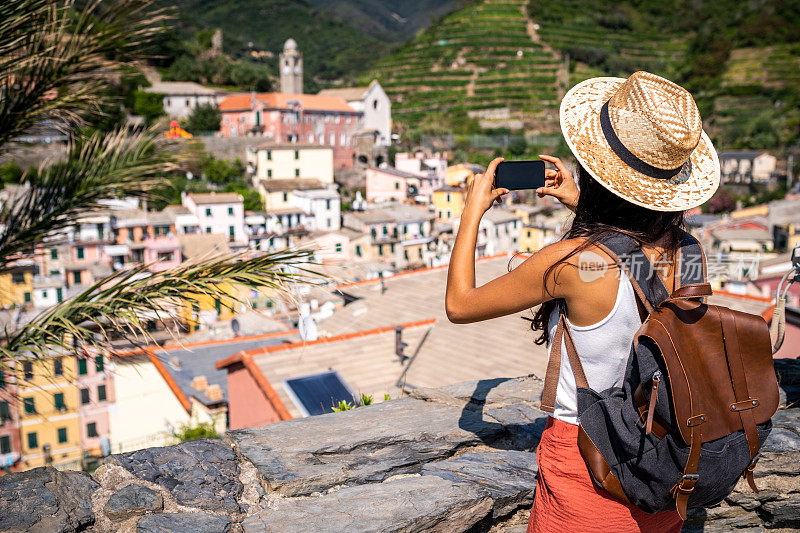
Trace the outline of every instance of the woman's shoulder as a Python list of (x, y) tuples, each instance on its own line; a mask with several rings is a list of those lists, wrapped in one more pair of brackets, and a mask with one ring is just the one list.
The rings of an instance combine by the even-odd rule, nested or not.
[(593, 243), (587, 244), (588, 238), (584, 237), (577, 237), (558, 241), (544, 247), (538, 252), (545, 259), (553, 264), (564, 262), (576, 266), (589, 260), (594, 262), (601, 261), (612, 264), (614, 263), (614, 259), (602, 248)]

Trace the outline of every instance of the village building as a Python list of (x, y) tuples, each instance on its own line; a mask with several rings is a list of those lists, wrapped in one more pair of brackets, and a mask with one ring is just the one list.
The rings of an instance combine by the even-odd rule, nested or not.
[(226, 236), (232, 247), (239, 245), (245, 246), (248, 240), (245, 232), (243, 200), (242, 196), (237, 193), (218, 193), (213, 192), (200, 194), (194, 193), (182, 193), (182, 205), (197, 217), (201, 233), (210, 234), (221, 234)]
[(391, 101), (377, 80), (373, 80), (368, 87), (355, 87), (328, 89), (322, 90), (318, 94), (322, 96), (340, 97), (356, 110), (362, 112), (364, 118), (362, 131), (370, 133), (377, 133), (376, 143), (382, 146), (388, 146), (391, 142)]
[(334, 184), (334, 168), (333, 149), (329, 146), (325, 146), (306, 144), (264, 144), (259, 146), (248, 149), (246, 156), (249, 164), (253, 169), (254, 178), (256, 182), (265, 180), (279, 179), (313, 178), (324, 184)]
[(722, 181), (729, 183), (749, 183), (754, 182), (761, 183), (769, 181), (773, 176), (777, 166), (777, 158), (765, 150), (752, 150), (750, 151), (726, 151), (719, 154)]
[(179, 81), (159, 81), (144, 89), (145, 92), (163, 95), (163, 110), (171, 118), (187, 118), (197, 106), (205, 104), (217, 105), (225, 95), (227, 91), (209, 88), (193, 82)]
[(455, 217), (459, 217), (463, 210), (465, 202), (465, 194), (461, 188), (448, 185), (434, 189), (432, 197), (432, 202), (437, 221), (446, 222)]

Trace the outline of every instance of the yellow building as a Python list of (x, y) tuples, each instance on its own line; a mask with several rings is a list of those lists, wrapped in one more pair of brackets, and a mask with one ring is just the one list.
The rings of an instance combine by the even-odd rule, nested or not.
[(20, 306), (31, 303), (33, 291), (32, 280), (33, 265), (26, 266), (16, 265), (0, 275), (0, 307)]
[(53, 357), (33, 362), (20, 362), (19, 367), (18, 394), (21, 440), (21, 463), (24, 469), (28, 469), (49, 464), (59, 468), (81, 469), (82, 450), (79, 414), (79, 390), (73, 383), (77, 373), (77, 360), (75, 356), (66, 355)]
[(766, 217), (769, 213), (769, 204), (761, 204), (758, 205), (741, 209), (731, 212), (731, 218), (734, 219), (748, 218), (756, 216), (762, 216)]
[(240, 305), (235, 298), (243, 298), (237, 294), (240, 289), (228, 284), (223, 284), (218, 287), (224, 294), (230, 295), (230, 297), (224, 296), (220, 298), (205, 294), (194, 294), (189, 296), (196, 301), (191, 304), (184, 305), (179, 311), (179, 315), (183, 322), (187, 324), (191, 330), (198, 330), (201, 324), (209, 324), (215, 321), (226, 320), (232, 319), (237, 313)]
[(300, 145), (296, 144), (282, 145), (267, 145), (257, 147), (254, 151), (247, 152), (248, 163), (255, 167), (255, 176), (259, 180), (308, 178), (316, 179), (324, 184), (333, 184), (334, 176), (333, 149), (329, 146), (317, 145)]
[(433, 204), (435, 209), (435, 213), (437, 221), (447, 221), (451, 218), (460, 216), (463, 210), (465, 200), (463, 191), (459, 188), (448, 185), (438, 189), (433, 192)]
[(543, 248), (547, 243), (547, 239), (554, 233), (553, 229), (542, 226), (525, 224), (521, 227), (519, 239), (519, 251), (528, 253), (535, 252)]

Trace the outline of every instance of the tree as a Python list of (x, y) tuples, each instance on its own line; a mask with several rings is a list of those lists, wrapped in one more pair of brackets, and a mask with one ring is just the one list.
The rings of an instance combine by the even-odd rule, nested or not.
[(134, 113), (143, 117), (148, 124), (151, 124), (160, 116), (164, 115), (163, 102), (164, 94), (141, 91), (135, 91), (134, 96), (134, 105), (133, 109)]
[(205, 104), (201, 104), (195, 107), (187, 118), (185, 129), (192, 133), (207, 131), (219, 131), (221, 120), (221, 114), (218, 107), (210, 103)]
[[(72, 139), (64, 160), (25, 176), (27, 188), (0, 206), (0, 272), (7, 271), (20, 261), (28, 261), (51, 240), (62, 235), (93, 210), (105, 208), (108, 199), (130, 197), (151, 200), (178, 167), (171, 142), (150, 130), (130, 135), (123, 129), (102, 133), (94, 127), (121, 99), (112, 92), (116, 72), (143, 60), (142, 51), (165, 29), (168, 19), (155, 0), (109, 0), (72, 3), (58, 0), (7, 0), (0, 3), (0, 87), (14, 87), (0, 97), (0, 151), (6, 151), (10, 140), (32, 129), (43, 120), (57, 124)], [(283, 251), (255, 256), (240, 254), (207, 258), (154, 274), (143, 264), (126, 267), (18, 327), (7, 323), (0, 342), (0, 368), (16, 372), (18, 361), (49, 357), (55, 352), (93, 351), (112, 352), (111, 341), (123, 337), (137, 343), (150, 341), (146, 323), (154, 318), (166, 324), (183, 309), (197, 303), (199, 297), (230, 297), (225, 286), (265, 287), (282, 292), (288, 283), (316, 278), (309, 264), (310, 251)]]

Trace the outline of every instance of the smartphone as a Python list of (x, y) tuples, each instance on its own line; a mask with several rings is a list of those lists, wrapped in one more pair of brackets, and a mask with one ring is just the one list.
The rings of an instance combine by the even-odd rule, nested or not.
[(498, 164), (495, 171), (495, 188), (505, 188), (510, 190), (535, 189), (545, 186), (545, 165), (543, 161), (539, 160), (533, 160), (529, 161), (504, 161)]

